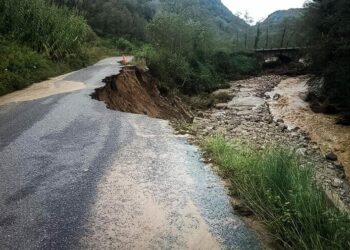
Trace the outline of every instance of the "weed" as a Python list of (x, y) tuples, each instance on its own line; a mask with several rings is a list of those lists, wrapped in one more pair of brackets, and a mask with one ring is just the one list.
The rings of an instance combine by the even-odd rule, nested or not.
[(235, 194), (242, 198), (246, 206), (267, 224), (275, 237), (284, 247), (292, 249), (350, 249), (350, 218), (348, 214), (337, 209), (327, 198), (323, 190), (316, 184), (311, 166), (302, 167), (298, 158), (292, 150), (273, 147), (263, 150), (258, 150), (253, 147), (227, 141), (221, 135), (207, 139), (204, 143), (204, 147), (223, 172), (230, 180)]

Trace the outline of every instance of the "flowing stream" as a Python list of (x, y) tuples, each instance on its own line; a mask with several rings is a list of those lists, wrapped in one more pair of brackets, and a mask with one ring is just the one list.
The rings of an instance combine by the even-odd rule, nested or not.
[[(290, 128), (299, 127), (309, 134), (312, 140), (319, 145), (323, 153), (334, 152), (338, 157), (339, 162), (343, 165), (347, 177), (350, 177), (350, 127), (336, 124), (335, 122), (337, 117), (333, 115), (329, 115), (318, 113), (314, 113), (310, 108), (307, 102), (304, 101), (306, 96), (307, 88), (306, 83), (308, 79), (305, 75), (301, 77), (295, 77), (284, 80), (271, 92), (267, 93), (272, 97), (269, 102), (271, 112), (275, 119), (283, 119), (285, 124)], [(280, 94), (281, 97), (277, 100), (274, 99), (275, 94)]]

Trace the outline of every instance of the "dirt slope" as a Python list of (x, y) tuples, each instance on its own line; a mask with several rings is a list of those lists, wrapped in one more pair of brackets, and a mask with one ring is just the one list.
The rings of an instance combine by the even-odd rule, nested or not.
[(193, 117), (190, 111), (187, 110), (178, 98), (166, 98), (160, 95), (160, 93), (157, 87), (156, 80), (149, 73), (144, 72), (133, 66), (123, 67), (120, 74), (108, 77), (103, 80), (106, 84), (104, 87), (98, 88), (92, 96), (95, 99), (105, 102), (108, 108), (124, 112), (143, 114), (156, 118), (167, 119), (180, 119), (188, 121), (192, 121)]

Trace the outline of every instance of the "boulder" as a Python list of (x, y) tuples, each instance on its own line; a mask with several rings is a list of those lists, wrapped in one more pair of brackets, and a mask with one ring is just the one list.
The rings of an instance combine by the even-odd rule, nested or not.
[(276, 101), (280, 99), (281, 97), (281, 95), (277, 93), (273, 96), (273, 100)]
[(334, 178), (332, 182), (331, 183), (332, 186), (336, 188), (341, 187), (343, 183), (343, 181), (338, 178)]
[(333, 161), (337, 161), (338, 158), (336, 154), (332, 152), (330, 152), (326, 154), (325, 157), (327, 160)]

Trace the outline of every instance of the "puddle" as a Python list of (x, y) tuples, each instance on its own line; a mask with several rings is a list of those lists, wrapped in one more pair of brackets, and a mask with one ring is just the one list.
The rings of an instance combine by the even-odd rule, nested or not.
[(323, 153), (330, 151), (334, 152), (344, 167), (347, 176), (350, 177), (350, 127), (348, 127), (336, 124), (336, 116), (318, 113), (314, 113), (310, 108), (307, 102), (302, 99), (306, 95), (307, 89), (306, 83), (309, 78), (303, 77), (297, 77), (284, 80), (271, 92), (267, 93), (272, 97), (277, 93), (282, 96), (277, 100), (270, 99), (269, 101), (271, 112), (275, 119), (283, 119), (285, 124), (290, 128), (299, 127), (310, 134), (311, 139), (319, 145)]
[(34, 84), (25, 89), (17, 91), (11, 93), (0, 97), (0, 106), (15, 102), (20, 102), (33, 100), (38, 99), (49, 96), (83, 89), (87, 86), (82, 82), (74, 81), (63, 81), (66, 75), (62, 75), (39, 83)]

